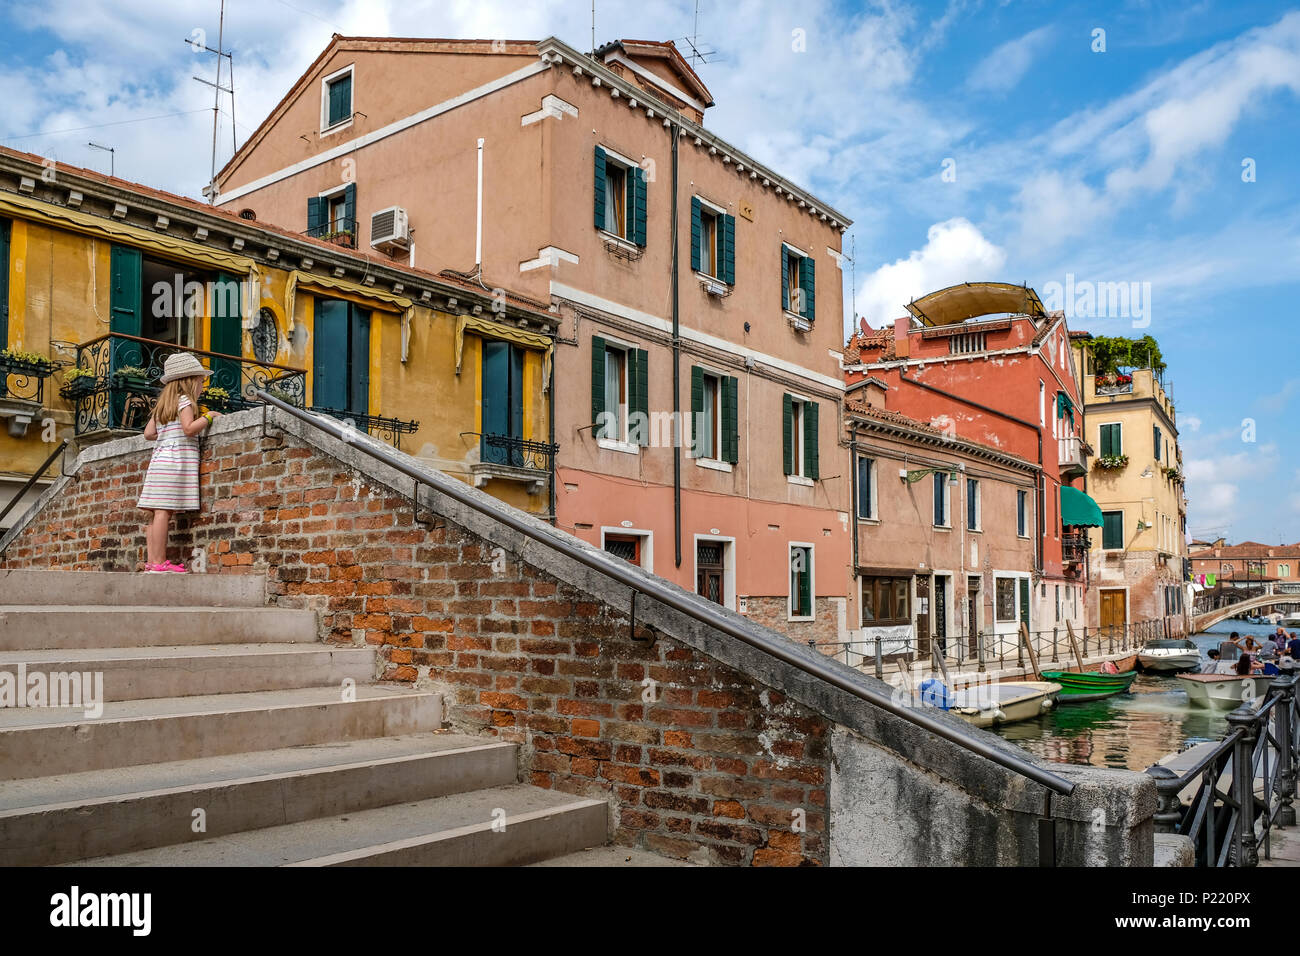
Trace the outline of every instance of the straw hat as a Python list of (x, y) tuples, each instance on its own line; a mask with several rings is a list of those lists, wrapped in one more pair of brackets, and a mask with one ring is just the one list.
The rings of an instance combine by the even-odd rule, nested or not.
[(164, 364), (163, 374), (160, 378), (160, 383), (165, 384), (175, 380), (196, 376), (209, 377), (214, 373), (205, 368), (193, 354), (186, 352), (178, 352), (168, 357)]

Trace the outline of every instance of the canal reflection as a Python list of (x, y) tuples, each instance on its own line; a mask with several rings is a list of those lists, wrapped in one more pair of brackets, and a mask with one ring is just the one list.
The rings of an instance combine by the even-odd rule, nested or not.
[[(1129, 693), (1098, 701), (1060, 706), (1037, 718), (1005, 726), (997, 732), (1037, 756), (1054, 762), (1136, 770), (1144, 770), (1169, 753), (1181, 751), (1188, 744), (1220, 739), (1227, 731), (1225, 712), (1191, 707), (1175, 676), (1138, 675)], [(1231, 630), (1258, 635), (1273, 632), (1272, 626), (1250, 625), (1240, 621), (1224, 621), (1193, 637), (1204, 658), (1206, 649), (1218, 646)]]

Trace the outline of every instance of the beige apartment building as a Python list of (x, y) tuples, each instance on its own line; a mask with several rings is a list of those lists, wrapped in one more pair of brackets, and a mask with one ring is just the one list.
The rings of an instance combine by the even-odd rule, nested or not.
[[(672, 43), (620, 41), (585, 54), (561, 42), (354, 38), (336, 37), (218, 176), (219, 205), (246, 216), (381, 254), (535, 302), (559, 319), (553, 347), (554, 434), (518, 446), (532, 456), (555, 456), (550, 509), (558, 525), (692, 590), (804, 639), (834, 639), (859, 612), (850, 588), (850, 468), (840, 429), (843, 396), (841, 238), (850, 221), (826, 203), (704, 128), (713, 97)], [(503, 366), (482, 369), (483, 402), (497, 411), (478, 422), (478, 441), (519, 442), (509, 348)], [(485, 485), (529, 479), (499, 466), (483, 476)], [(485, 360), (467, 352), (456, 368)]]
[(1187, 502), (1175, 410), (1159, 373), (1151, 368), (1099, 375), (1085, 344), (1091, 336), (1085, 332), (1071, 334), (1081, 373), (1086, 439), (1095, 454), (1085, 490), (1101, 507), (1103, 526), (1091, 532), (1089, 556), (1088, 622), (1091, 628), (1117, 628), (1140, 621), (1160, 621), (1171, 636), (1188, 633), (1186, 516)]

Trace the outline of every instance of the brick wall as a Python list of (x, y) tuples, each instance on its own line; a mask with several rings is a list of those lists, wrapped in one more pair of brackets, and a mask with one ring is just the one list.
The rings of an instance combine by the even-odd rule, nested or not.
[[(519, 743), (525, 781), (610, 801), (614, 842), (717, 864), (796, 865), (827, 862), (826, 811), (830, 720), (691, 647), (659, 634), (653, 644), (631, 640), (627, 615), (446, 520), (422, 513), (432, 527), (415, 522), (410, 501), (290, 434), (263, 439), (259, 431), (225, 419), (203, 445), (203, 509), (174, 523), (171, 556), (189, 559), (197, 548), (211, 573), (267, 572), (272, 603), (319, 609), (326, 641), (373, 645), (384, 679), (436, 687), (445, 694), (449, 720), (457, 729), (494, 735)], [(144, 555), (144, 513), (135, 507), (150, 449), (141, 439), (116, 444), (125, 451), (85, 460), (76, 478), (56, 488), (44, 510), (15, 538), (2, 566), (134, 571)]]
[(840, 629), (839, 625), (845, 602), (843, 598), (815, 598), (814, 603), (814, 619), (810, 621), (788, 621), (788, 596), (765, 597), (759, 596), (748, 596), (745, 616), (761, 625), (780, 632), (801, 643), (815, 640), (820, 647), (849, 639)]

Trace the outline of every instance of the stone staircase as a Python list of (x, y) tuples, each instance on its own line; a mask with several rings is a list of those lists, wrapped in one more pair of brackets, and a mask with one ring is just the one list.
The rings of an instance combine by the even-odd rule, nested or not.
[(321, 644), (313, 611), (264, 606), (265, 580), (255, 575), (152, 575), (70, 571), (0, 570), (0, 675), (67, 673), (103, 674), (103, 714), (88, 716), (82, 707), (0, 706), (0, 865), (479, 865), (629, 863), (644, 855), (607, 846), (607, 804), (519, 783), (515, 744), (441, 732), (442, 700), (437, 694), (373, 682), (374, 650)]

